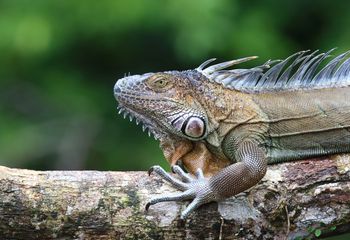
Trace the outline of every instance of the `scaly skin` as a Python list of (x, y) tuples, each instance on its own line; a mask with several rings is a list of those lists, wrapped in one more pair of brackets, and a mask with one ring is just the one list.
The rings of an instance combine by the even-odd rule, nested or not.
[[(342, 152), (350, 152), (350, 90), (347, 86), (317, 89), (295, 89), (291, 91), (247, 92), (231, 89), (212, 81), (201, 71), (197, 69), (182, 72), (174, 71), (131, 76), (118, 80), (113, 90), (122, 112), (126, 112), (143, 123), (160, 142), (160, 146), (173, 171), (179, 175), (181, 180), (176, 179), (158, 166), (151, 167), (150, 172), (155, 172), (182, 192), (174, 195), (154, 198), (147, 204), (146, 208), (156, 203), (164, 201), (193, 200), (183, 212), (180, 218), (185, 218), (197, 207), (208, 202), (221, 200), (239, 193), (257, 184), (265, 174), (268, 163), (293, 160)], [(179, 161), (195, 178), (186, 173), (176, 165)], [(235, 62), (241, 62), (246, 59), (240, 59)]]

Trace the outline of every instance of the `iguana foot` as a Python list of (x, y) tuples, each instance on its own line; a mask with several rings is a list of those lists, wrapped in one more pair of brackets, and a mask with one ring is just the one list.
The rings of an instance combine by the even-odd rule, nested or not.
[(210, 187), (208, 179), (205, 178), (201, 169), (198, 169), (195, 174), (195, 178), (186, 173), (178, 166), (173, 166), (172, 170), (182, 179), (180, 180), (172, 176), (159, 166), (154, 166), (148, 171), (149, 175), (154, 172), (160, 176), (163, 179), (182, 192), (180, 193), (153, 198), (146, 204), (146, 211), (152, 205), (160, 202), (169, 201), (176, 201), (193, 200), (181, 214), (181, 219), (185, 219), (192, 212), (201, 205), (213, 201), (218, 200), (216, 196)]

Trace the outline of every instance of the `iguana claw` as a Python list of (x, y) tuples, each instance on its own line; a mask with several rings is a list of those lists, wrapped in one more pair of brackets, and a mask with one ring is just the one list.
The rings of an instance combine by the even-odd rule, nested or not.
[(152, 203), (148, 202), (145, 207), (145, 210), (148, 211), (148, 210), (151, 205), (151, 204)]
[(151, 167), (148, 171), (148, 175), (150, 176), (154, 170), (154, 167)]
[(187, 173), (182, 170), (179, 166), (173, 166), (172, 169), (181, 179), (182, 181), (172, 176), (159, 166), (153, 166), (149, 172), (153, 172), (157, 173), (160, 177), (168, 182), (176, 188), (182, 191), (181, 193), (177, 193), (170, 195), (165, 195), (160, 197), (152, 198), (145, 206), (146, 212), (150, 206), (160, 202), (169, 201), (176, 201), (193, 200), (181, 214), (181, 219), (185, 219), (192, 212), (201, 205), (209, 202), (217, 200), (210, 187), (207, 179), (205, 178), (201, 169), (198, 169), (195, 174), (195, 179)]

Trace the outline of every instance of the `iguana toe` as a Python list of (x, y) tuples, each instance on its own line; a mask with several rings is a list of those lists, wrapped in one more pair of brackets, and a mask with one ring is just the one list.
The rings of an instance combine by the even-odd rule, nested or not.
[(152, 167), (152, 171), (158, 174), (162, 178), (171, 184), (176, 188), (183, 191), (183, 192), (170, 195), (166, 195), (159, 197), (152, 198), (146, 205), (146, 210), (148, 210), (150, 206), (160, 202), (171, 201), (178, 201), (193, 200), (181, 214), (181, 219), (187, 218), (190, 213), (200, 206), (206, 203), (217, 200), (217, 197), (211, 189), (207, 179), (205, 178), (201, 169), (198, 169), (195, 174), (195, 178), (184, 172), (180, 167), (174, 166), (173, 170), (181, 177), (182, 181), (175, 178), (165, 171), (159, 166)]

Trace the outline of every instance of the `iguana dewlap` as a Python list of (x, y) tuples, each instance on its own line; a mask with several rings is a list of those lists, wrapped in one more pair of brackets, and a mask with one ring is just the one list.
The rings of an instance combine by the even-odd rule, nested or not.
[(194, 174), (198, 168), (202, 169), (202, 170), (206, 177), (210, 177), (216, 174), (217, 172), (230, 164), (230, 160), (227, 158), (222, 159), (217, 157), (207, 149), (205, 143), (201, 142), (193, 142), (186, 140), (180, 140), (169, 142), (167, 141), (161, 142), (161, 149), (163, 150), (165, 158), (167, 159), (169, 163), (172, 167), (179, 163), (177, 162), (181, 160), (181, 163), (186, 169), (190, 173)]
[[(281, 61), (270, 61), (260, 66), (249, 69), (226, 69), (231, 66), (256, 58), (249, 57), (208, 66), (214, 59), (208, 60), (195, 69), (184, 71), (172, 71), (129, 76), (118, 80), (114, 88), (114, 94), (119, 104), (120, 111), (142, 123), (156, 139), (160, 140), (160, 145), (168, 162), (173, 166), (173, 171), (179, 175), (180, 180), (168, 174), (159, 165), (150, 168), (182, 192), (170, 196), (153, 198), (146, 207), (162, 201), (193, 200), (180, 216), (184, 218), (200, 205), (212, 201), (218, 201), (239, 193), (257, 184), (266, 173), (267, 164), (301, 159), (338, 153), (350, 152), (350, 60), (348, 51), (332, 59), (323, 68), (319, 68), (332, 50), (326, 53), (318, 53), (299, 52)], [(180, 160), (186, 169), (196, 177), (190, 175), (175, 164)]]

